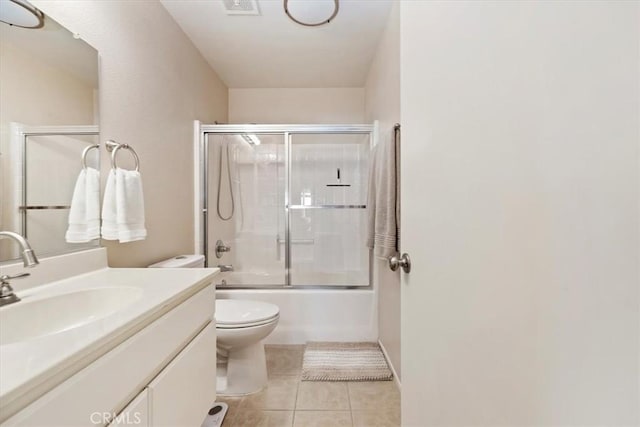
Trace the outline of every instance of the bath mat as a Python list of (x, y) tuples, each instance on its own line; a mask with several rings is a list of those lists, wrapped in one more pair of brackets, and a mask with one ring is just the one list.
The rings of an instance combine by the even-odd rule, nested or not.
[(344, 343), (340, 342), (309, 342), (306, 346), (303, 358), (302, 381), (370, 381), (391, 380), (393, 376), (380, 347), (377, 343), (367, 342)]

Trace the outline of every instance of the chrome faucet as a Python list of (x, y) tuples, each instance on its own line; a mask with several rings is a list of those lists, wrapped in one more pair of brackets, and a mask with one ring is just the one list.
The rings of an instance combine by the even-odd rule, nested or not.
[[(0, 238), (10, 238), (16, 241), (21, 247), (22, 251), (21, 255), (24, 267), (33, 267), (40, 263), (27, 240), (19, 234), (8, 231), (0, 231)], [(14, 291), (9, 282), (10, 279), (21, 278), (29, 276), (29, 273), (23, 273), (12, 276), (6, 275), (0, 276), (0, 307), (6, 305), (20, 301), (20, 299), (15, 295)]]
[(220, 272), (230, 272), (234, 271), (234, 269), (233, 265), (217, 265), (216, 267), (220, 269)]

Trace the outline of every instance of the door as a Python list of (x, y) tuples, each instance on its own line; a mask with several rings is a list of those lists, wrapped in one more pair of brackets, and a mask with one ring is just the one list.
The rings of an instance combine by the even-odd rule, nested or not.
[[(148, 389), (145, 388), (118, 414), (114, 418), (108, 427), (123, 427), (131, 425), (135, 425), (139, 427), (149, 427), (149, 408)], [(100, 413), (93, 413), (91, 418), (92, 424), (99, 424), (95, 422), (97, 417)]]
[(158, 375), (149, 385), (150, 415), (150, 425), (155, 427), (200, 426), (216, 398), (216, 331), (214, 322), (207, 325)]
[(402, 251), (412, 255), (412, 272), (402, 275), (402, 425), (406, 426), (486, 426), (639, 425), (638, 359), (638, 261), (639, 257), (638, 164), (640, 70), (638, 64), (639, 2), (450, 2), (402, 1), (401, 8), (402, 214)]
[(369, 133), (308, 133), (290, 135), (289, 164), (288, 221), (289, 229), (289, 283), (293, 286), (337, 286), (362, 287), (369, 286), (369, 250), (366, 246), (366, 203), (369, 156), (372, 138)]
[[(236, 133), (232, 134), (207, 134), (208, 154), (208, 210), (208, 238), (207, 259), (209, 268), (221, 265), (231, 267), (232, 271), (222, 273), (219, 278), (229, 286), (238, 287), (263, 287), (283, 286), (285, 282), (284, 240), (285, 220), (284, 210), (285, 174), (284, 135), (280, 133)], [(226, 251), (215, 250), (221, 245), (227, 247)]]

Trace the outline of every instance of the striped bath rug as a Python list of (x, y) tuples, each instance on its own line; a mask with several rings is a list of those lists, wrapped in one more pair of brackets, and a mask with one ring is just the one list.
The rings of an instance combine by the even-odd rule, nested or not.
[(345, 343), (341, 342), (309, 342), (306, 346), (303, 359), (302, 376), (302, 381), (370, 381), (391, 380), (393, 375), (378, 343), (366, 342)]

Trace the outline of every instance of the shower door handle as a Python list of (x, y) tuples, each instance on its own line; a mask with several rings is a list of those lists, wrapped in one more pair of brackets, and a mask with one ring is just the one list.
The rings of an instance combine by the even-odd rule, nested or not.
[(395, 255), (389, 258), (389, 268), (393, 271), (397, 271), (398, 267), (402, 267), (403, 271), (406, 273), (410, 273), (411, 269), (411, 261), (409, 255), (405, 253), (399, 258)]

